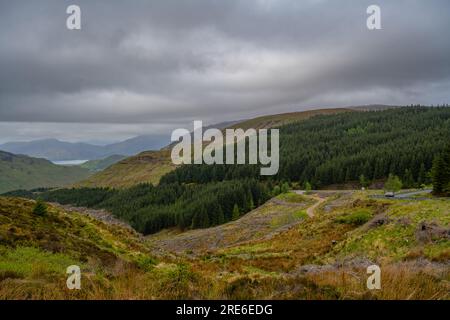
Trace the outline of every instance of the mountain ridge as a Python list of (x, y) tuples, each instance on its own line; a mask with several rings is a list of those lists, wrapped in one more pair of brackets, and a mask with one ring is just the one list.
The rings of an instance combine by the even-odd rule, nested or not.
[(141, 135), (126, 140), (102, 146), (83, 142), (67, 142), (52, 138), (29, 141), (8, 142), (0, 145), (0, 150), (16, 154), (21, 154), (38, 158), (44, 158), (53, 161), (76, 160), (99, 160), (114, 155), (121, 154), (129, 156), (136, 154), (143, 151), (156, 149), (157, 151), (167, 143), (159, 136)]
[(8, 152), (0, 151), (0, 193), (6, 192), (19, 189), (31, 189), (41, 187), (58, 187), (67, 185), (88, 177), (90, 173), (88, 170), (75, 166), (62, 166), (56, 165), (46, 159), (29, 157), (24, 155), (17, 155)]

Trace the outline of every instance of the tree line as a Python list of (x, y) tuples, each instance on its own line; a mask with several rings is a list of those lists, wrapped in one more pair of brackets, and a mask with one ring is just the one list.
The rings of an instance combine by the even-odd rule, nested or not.
[(242, 179), (222, 182), (215, 182), (203, 184), (186, 184), (174, 183), (155, 186), (151, 184), (142, 184), (122, 190), (98, 188), (61, 189), (40, 194), (40, 198), (46, 201), (77, 206), (108, 210), (115, 216), (129, 223), (134, 229), (145, 234), (153, 233), (162, 229), (176, 226), (182, 229), (191, 228), (204, 228), (222, 224), (238, 217), (261, 205), (274, 195), (271, 191), (274, 187), (269, 183), (265, 183), (252, 179)]
[(280, 169), (278, 175), (271, 177), (260, 177), (258, 165), (185, 165), (165, 175), (161, 180), (161, 184), (174, 182), (187, 183), (202, 183), (242, 178), (269, 179), (279, 181), (296, 182), (303, 186), (308, 183), (314, 188), (320, 188), (329, 185), (360, 181), (362, 176), (367, 183), (385, 179), (391, 174), (399, 176), (403, 181), (404, 187), (414, 187), (431, 182), (430, 173), (434, 156), (439, 153), (450, 139), (450, 107), (404, 107), (380, 111), (350, 112), (333, 115), (317, 116), (308, 120), (287, 125), (280, 128)]

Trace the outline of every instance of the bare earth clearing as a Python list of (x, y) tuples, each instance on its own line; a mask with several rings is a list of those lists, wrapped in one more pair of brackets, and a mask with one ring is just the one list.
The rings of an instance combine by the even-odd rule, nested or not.
[(330, 207), (335, 203), (340, 204), (335, 201), (332, 201), (336, 196), (341, 199), (340, 203), (347, 197), (353, 193), (353, 191), (328, 191), (315, 191), (311, 195), (305, 196), (303, 191), (294, 191), (304, 201), (298, 202), (285, 200), (279, 197), (275, 197), (262, 206), (254, 210), (237, 220), (216, 227), (205, 229), (198, 229), (180, 233), (180, 231), (174, 230), (166, 230), (156, 234), (147, 237), (148, 241), (154, 249), (171, 253), (192, 255), (201, 254), (207, 251), (222, 249), (238, 245), (242, 245), (256, 241), (269, 240), (275, 236), (285, 232), (291, 229), (309, 217), (313, 218), (316, 210), (329, 199)]
[(304, 217), (297, 216), (296, 213), (303, 211), (313, 202), (310, 200), (300, 203), (289, 202), (276, 198), (274, 198), (262, 206), (254, 210), (237, 220), (213, 228), (192, 230), (178, 234), (173, 234), (177, 231), (164, 231), (148, 237), (148, 241), (156, 249), (177, 253), (197, 253), (246, 243), (255, 240), (269, 239), (278, 234), (288, 230), (302, 221)]

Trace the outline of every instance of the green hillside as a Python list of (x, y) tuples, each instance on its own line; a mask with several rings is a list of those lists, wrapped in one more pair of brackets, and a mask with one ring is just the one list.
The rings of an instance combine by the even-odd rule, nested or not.
[[(38, 215), (32, 211), (36, 202), (17, 198), (0, 197), (0, 299), (12, 298), (25, 299), (32, 297), (42, 299), (64, 299), (73, 298), (84, 299), (101, 289), (104, 299), (108, 296), (107, 282), (109, 278), (119, 274), (124, 275), (127, 271), (145, 269), (153, 264), (153, 259), (143, 244), (139, 235), (130, 229), (115, 225), (109, 225), (88, 216), (75, 212), (68, 212), (52, 206), (47, 206), (47, 213)], [(78, 265), (82, 271), (84, 292), (70, 292), (65, 286), (67, 277), (66, 268), (71, 265)]]
[[(103, 187), (126, 188), (141, 183), (149, 183), (158, 184), (160, 179), (167, 173), (172, 171), (177, 167), (171, 163), (170, 152), (170, 148), (166, 147), (158, 151), (151, 151), (143, 152), (135, 156), (129, 157), (95, 174), (87, 179), (76, 184), (76, 187)], [(228, 128), (240, 128), (244, 129), (253, 128), (261, 129), (266, 128), (273, 128), (295, 122), (302, 121), (317, 115), (324, 115), (341, 113), (351, 111), (350, 109), (342, 108), (336, 109), (322, 109), (264, 116), (249, 120), (245, 120), (237, 124), (233, 124)]]
[(0, 151), (0, 193), (18, 189), (30, 189), (42, 187), (58, 187), (67, 185), (88, 177), (90, 173), (87, 169), (76, 167), (62, 166), (56, 165), (47, 160), (20, 155), (16, 155), (6, 152)]
[(315, 116), (322, 115), (330, 115), (347, 112), (353, 111), (357, 111), (357, 109), (343, 108), (332, 108), (328, 109), (321, 109), (287, 113), (277, 114), (258, 117), (240, 122), (229, 127), (230, 128), (235, 129), (240, 128), (246, 130), (250, 128), (256, 129), (277, 128), (288, 124), (295, 123), (301, 121), (306, 120)]
[(79, 166), (83, 168), (87, 169), (92, 172), (96, 172), (101, 171), (118, 162), (126, 158), (126, 156), (118, 155), (112, 155), (103, 159), (95, 160), (91, 160), (84, 163)]
[(107, 187), (120, 188), (129, 187), (141, 183), (159, 183), (159, 179), (165, 174), (175, 169), (175, 165), (172, 164), (169, 150), (162, 150), (158, 151), (149, 151), (141, 153), (135, 156), (129, 157), (118, 162), (80, 182), (74, 185), (77, 187)]
[[(429, 182), (429, 174), (434, 158), (443, 151), (450, 140), (450, 107), (405, 107), (380, 111), (348, 112), (332, 115), (320, 115), (301, 122), (293, 123), (280, 127), (280, 167), (277, 175), (267, 179), (295, 182), (303, 185), (308, 182), (315, 188), (322, 188), (330, 185), (358, 181), (362, 175), (366, 181), (383, 180), (391, 173), (401, 177), (407, 187), (417, 186)], [(181, 182), (188, 183), (202, 183), (240, 178), (261, 178), (258, 165), (207, 165), (203, 166), (193, 165), (185, 165), (168, 174), (161, 179), (161, 183)]]
[[(371, 198), (378, 192), (335, 192), (325, 191), (309, 195), (302, 195), (291, 192), (284, 193), (235, 221), (212, 228), (182, 232), (172, 229), (145, 238), (127, 228), (102, 222), (73, 210), (68, 211), (49, 205), (46, 213), (38, 215), (33, 212), (35, 201), (0, 197), (0, 299), (445, 299), (450, 299), (448, 292), (450, 246), (448, 234), (450, 226), (450, 203), (448, 199), (408, 200), (388, 200)], [(82, 289), (71, 291), (66, 288), (66, 268), (71, 265), (79, 265), (82, 273)], [(382, 270), (382, 290), (367, 290), (367, 265), (378, 264)]]

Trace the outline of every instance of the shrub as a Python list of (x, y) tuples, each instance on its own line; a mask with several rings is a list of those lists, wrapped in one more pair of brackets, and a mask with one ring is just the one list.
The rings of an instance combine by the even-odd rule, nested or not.
[(40, 216), (43, 216), (47, 214), (47, 205), (40, 199), (38, 199), (33, 209), (33, 214)]
[(389, 176), (384, 186), (384, 189), (387, 191), (395, 192), (399, 191), (402, 187), (402, 183), (398, 176), (392, 175), (394, 174), (389, 174)]
[(145, 271), (149, 271), (153, 270), (153, 269), (158, 262), (156, 259), (150, 256), (146, 256), (139, 258), (137, 261), (138, 267), (144, 270)]
[(289, 192), (289, 190), (290, 188), (288, 183), (286, 182), (282, 184), (280, 189), (281, 193), (285, 193)]
[(361, 210), (350, 214), (338, 217), (336, 220), (338, 223), (347, 224), (357, 225), (361, 225), (365, 223), (370, 220), (371, 216), (372, 216), (371, 213), (365, 210)]
[(312, 187), (310, 183), (308, 182), (305, 183), (305, 189), (304, 187), (305, 191), (305, 194), (310, 194), (312, 190)]

